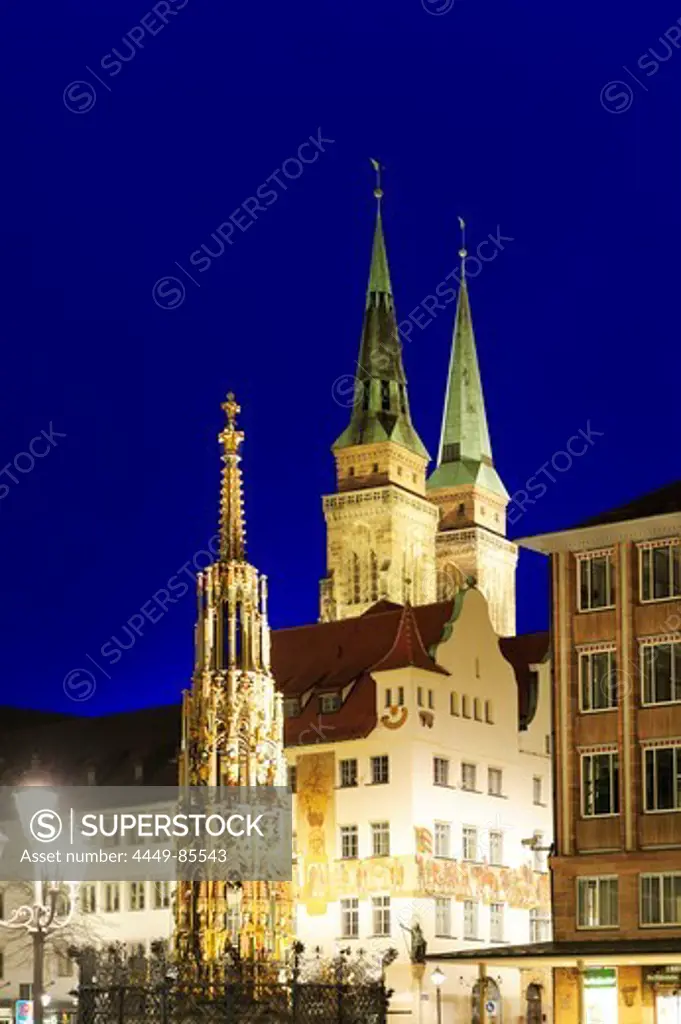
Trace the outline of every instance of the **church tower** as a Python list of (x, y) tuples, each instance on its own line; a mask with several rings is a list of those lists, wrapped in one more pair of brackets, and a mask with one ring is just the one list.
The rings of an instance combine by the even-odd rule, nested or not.
[(378, 205), (363, 327), (350, 423), (332, 447), (336, 463), (337, 493), (323, 498), (327, 535), (327, 575), (321, 584), (321, 619), (325, 621), (358, 616), (380, 599), (419, 605), (435, 600), (436, 590), (434, 553), (438, 514), (425, 495), (425, 472), (429, 457), (411, 421), (405, 374), (381, 217), (380, 179), (375, 190)]
[[(239, 408), (231, 393), (222, 407), (228, 421), (219, 436), (223, 464), (220, 513), (220, 558), (197, 576), (198, 609), (195, 636), (195, 666), (190, 690), (184, 692), (182, 745), (179, 782), (181, 786), (286, 786), (287, 774), (284, 752), (282, 697), (276, 690), (271, 670), (266, 581), (246, 559), (239, 447), (245, 435), (235, 427)], [(185, 955), (193, 954), (205, 964), (220, 961), (229, 945), (236, 945), (242, 957), (253, 959), (281, 958), (291, 937), (292, 917), (290, 886), (285, 883), (245, 882), (236, 887), (224, 881), (178, 882), (176, 915), (178, 951)]]
[(488, 602), (491, 620), (496, 631), (502, 636), (515, 635), (515, 573), (518, 555), (517, 546), (506, 538), (506, 512), (509, 496), (494, 466), (473, 328), (465, 270), (466, 250), (462, 247), (460, 254), (462, 261), (461, 276), (437, 464), (428, 481), (428, 495), (440, 510), (440, 521), (436, 544), (438, 599), (449, 597), (469, 578), (473, 579)]

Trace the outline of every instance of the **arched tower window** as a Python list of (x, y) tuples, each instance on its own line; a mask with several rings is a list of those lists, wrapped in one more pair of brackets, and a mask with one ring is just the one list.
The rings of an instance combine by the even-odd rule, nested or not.
[(447, 562), (438, 573), (437, 584), (438, 582), (438, 600), (451, 600), (462, 587), (464, 580), (462, 572), (452, 563)]

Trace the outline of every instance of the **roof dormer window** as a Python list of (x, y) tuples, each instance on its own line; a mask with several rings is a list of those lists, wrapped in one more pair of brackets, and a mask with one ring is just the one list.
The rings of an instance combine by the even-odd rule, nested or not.
[(341, 706), (341, 695), (338, 693), (325, 693), (320, 695), (319, 700), (319, 709), (321, 714), (329, 714), (337, 712)]
[(299, 697), (290, 697), (284, 699), (284, 714), (285, 718), (289, 718), (299, 716), (301, 709)]

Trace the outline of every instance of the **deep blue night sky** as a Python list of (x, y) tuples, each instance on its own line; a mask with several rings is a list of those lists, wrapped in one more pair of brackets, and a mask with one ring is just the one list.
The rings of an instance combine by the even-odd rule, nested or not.
[[(404, 320), (457, 263), (459, 212), (468, 219), (469, 249), (497, 230), (513, 240), (471, 281), (470, 292), (496, 463), (510, 491), (515, 491), (588, 423), (602, 435), (513, 527), (514, 537), (566, 525), (678, 476), (681, 49), (659, 41), (681, 15), (679, 4), (581, 0), (565, 6), (538, 0), (485, 0), (444, 0), (299, 0), (294, 4), (168, 0), (165, 28), (148, 0), (122, 0), (107, 5), (65, 0), (63, 4), (5, 4), (3, 62), (2, 363), (0, 413), (0, 461), (17, 479), (0, 476), (0, 546), (2, 630), (0, 703), (92, 713), (175, 700), (191, 672), (194, 607), (191, 593), (184, 596), (112, 666), (100, 649), (211, 538), (217, 517), (219, 404), (230, 387), (243, 405), (249, 556), (269, 578), (274, 626), (314, 620), (325, 558), (321, 495), (333, 488), (332, 443), (349, 415), (333, 398), (334, 381), (352, 372), (358, 348), (374, 212), (370, 155), (385, 164), (385, 227), (399, 316)], [(450, 305), (404, 346), (413, 418), (429, 450), (435, 455), (454, 311)], [(189, 263), (193, 253), (276, 171), (287, 186), (202, 274)], [(542, 628), (549, 619), (545, 567), (524, 553), (519, 574), (519, 629)], [(281, 166), (317, 129), (332, 142), (295, 182), (282, 176)], [(151, 298), (155, 281), (182, 274), (176, 262), (193, 274), (180, 307), (161, 310)], [(13, 458), (50, 425), (64, 437), (27, 473), (12, 468)], [(64, 675), (79, 666), (95, 672), (96, 694), (77, 704), (63, 692)], [(114, 47), (130, 59), (116, 69)]]

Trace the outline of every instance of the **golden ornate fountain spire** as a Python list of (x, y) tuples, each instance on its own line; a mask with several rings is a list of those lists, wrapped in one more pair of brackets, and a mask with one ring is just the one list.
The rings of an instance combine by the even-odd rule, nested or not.
[(244, 432), (236, 429), (236, 418), (241, 410), (233, 393), (229, 392), (221, 407), (226, 414), (227, 422), (219, 436), (223, 449), (222, 457), (223, 464), (220, 509), (220, 556), (222, 561), (245, 561), (245, 534), (241, 477), (239, 448), (244, 439)]
[[(245, 530), (239, 450), (245, 436), (237, 427), (238, 404), (231, 392), (222, 406), (227, 421), (219, 435), (223, 461), (220, 504), (220, 558), (197, 576), (197, 612), (195, 664), (191, 688), (184, 691), (180, 786), (285, 786), (287, 778), (284, 750), (283, 703), (271, 673), (266, 579), (245, 558)], [(238, 946), (241, 956), (261, 960), (282, 958), (292, 939), (292, 911), (290, 883), (244, 881), (238, 891), (227, 882), (178, 883), (176, 941), (181, 956), (197, 950), (203, 963), (219, 962), (229, 945)], [(228, 921), (234, 921), (234, 910), (238, 911), (239, 931), (229, 931)]]

